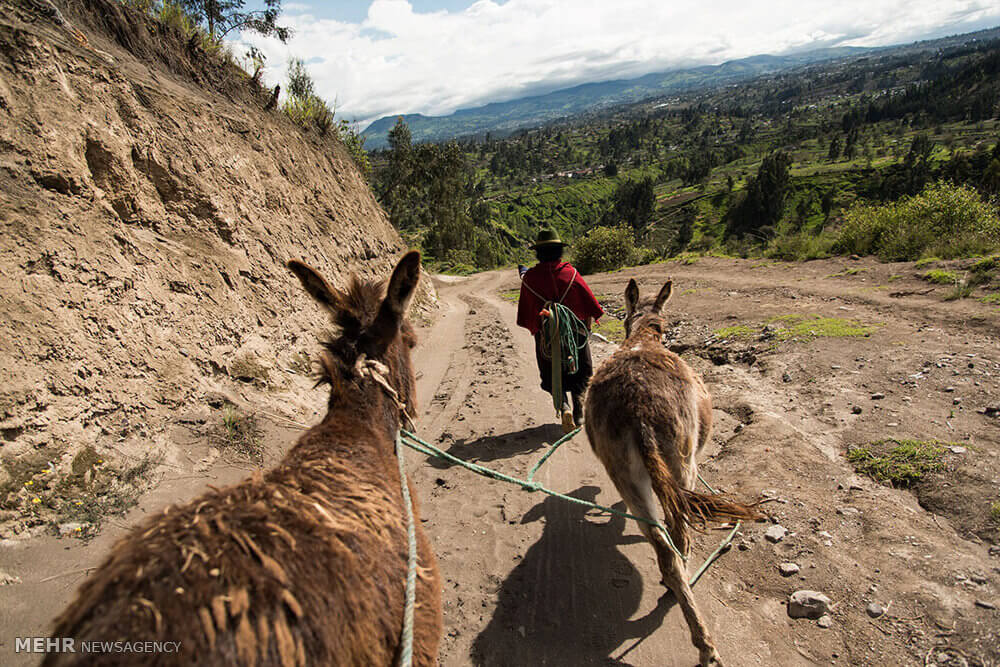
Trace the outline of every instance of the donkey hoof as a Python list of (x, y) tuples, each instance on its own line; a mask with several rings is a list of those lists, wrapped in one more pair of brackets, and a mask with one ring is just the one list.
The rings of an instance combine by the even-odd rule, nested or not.
[(700, 650), (700, 667), (723, 667), (723, 664), (714, 647), (711, 648)]

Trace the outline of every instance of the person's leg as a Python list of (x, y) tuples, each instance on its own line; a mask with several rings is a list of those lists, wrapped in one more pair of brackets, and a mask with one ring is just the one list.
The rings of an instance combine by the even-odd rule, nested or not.
[(593, 373), (593, 363), (589, 342), (579, 351), (578, 360), (578, 369), (576, 373), (566, 377), (566, 385), (572, 395), (573, 415), (574, 422), (579, 426), (583, 420), (583, 397), (590, 379)]
[(582, 425), (583, 419), (583, 392), (574, 392), (572, 395), (572, 413), (574, 422), (577, 426)]

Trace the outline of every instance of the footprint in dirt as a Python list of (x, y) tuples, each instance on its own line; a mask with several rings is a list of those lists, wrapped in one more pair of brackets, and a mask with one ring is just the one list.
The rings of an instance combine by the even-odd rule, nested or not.
[[(674, 602), (673, 595), (663, 594), (654, 609), (640, 619), (629, 620), (640, 605), (643, 583), (640, 573), (619, 550), (618, 546), (645, 541), (641, 536), (624, 536), (626, 519), (618, 516), (596, 519), (586, 507), (550, 497), (529, 510), (522, 519), (522, 524), (544, 519), (545, 525), (542, 535), (500, 586), (496, 611), (488, 625), (476, 638), (471, 652), (474, 664), (483, 666), (532, 664), (563, 665), (628, 664), (611, 656), (624, 641), (633, 646), (658, 630)], [(600, 489), (594, 486), (583, 486), (567, 495), (594, 502)]]

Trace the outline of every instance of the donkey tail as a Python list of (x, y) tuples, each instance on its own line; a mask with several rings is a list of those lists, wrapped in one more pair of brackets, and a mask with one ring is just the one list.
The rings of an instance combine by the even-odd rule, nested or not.
[(681, 487), (667, 466), (660, 452), (655, 435), (652, 429), (644, 424), (641, 428), (641, 435), (639, 445), (640, 456), (652, 482), (652, 486), (667, 519), (679, 527), (691, 523), (691, 505), (687, 493)]
[(652, 485), (667, 517), (681, 520), (684, 524), (702, 526), (710, 522), (726, 522), (740, 520), (756, 520), (765, 518), (755, 509), (756, 504), (745, 504), (736, 502), (724, 494), (705, 494), (682, 488), (668, 468), (659, 450), (655, 436), (650, 428), (643, 426), (640, 450), (644, 464), (653, 483)]
[(756, 504), (747, 505), (733, 501), (723, 494), (704, 494), (694, 491), (684, 490), (683, 492), (689, 510), (688, 517), (701, 525), (711, 522), (750, 521), (764, 519), (763, 515), (755, 509)]

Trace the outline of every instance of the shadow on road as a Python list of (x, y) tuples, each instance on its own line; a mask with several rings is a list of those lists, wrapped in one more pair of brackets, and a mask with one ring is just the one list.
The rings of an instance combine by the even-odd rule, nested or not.
[[(657, 630), (675, 601), (671, 593), (661, 596), (656, 607), (641, 619), (629, 620), (639, 607), (643, 584), (640, 573), (619, 550), (618, 546), (644, 541), (641, 536), (623, 536), (627, 519), (616, 516), (609, 519), (585, 507), (549, 497), (525, 513), (521, 523), (544, 520), (544, 533), (500, 586), (496, 613), (474, 642), (472, 656), (474, 664), (486, 666), (541, 664), (550, 665), (627, 665), (611, 655), (624, 642), (633, 640), (622, 654)], [(599, 487), (583, 486), (568, 494), (595, 503)], [(620, 502), (615, 509), (625, 509)]]
[[(564, 435), (560, 425), (555, 424), (546, 424), (539, 426), (529, 427), (516, 432), (486, 436), (469, 441), (459, 439), (446, 450), (450, 454), (464, 460), (482, 464), (513, 457), (520, 454), (536, 452), (540, 458), (549, 446)], [(432, 457), (427, 460), (430, 465), (439, 469), (446, 469), (456, 465), (443, 459)]]

